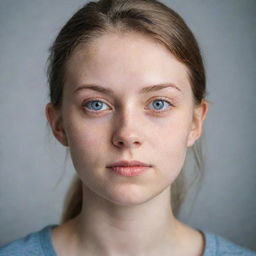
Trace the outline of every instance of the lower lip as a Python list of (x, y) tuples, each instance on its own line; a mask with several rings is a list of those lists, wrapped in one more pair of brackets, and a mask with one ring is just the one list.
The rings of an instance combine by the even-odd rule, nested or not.
[(150, 167), (145, 166), (141, 166), (125, 167), (119, 166), (117, 167), (110, 167), (112, 171), (113, 171), (117, 174), (121, 176), (128, 176), (128, 177), (141, 175), (142, 174), (146, 172)]

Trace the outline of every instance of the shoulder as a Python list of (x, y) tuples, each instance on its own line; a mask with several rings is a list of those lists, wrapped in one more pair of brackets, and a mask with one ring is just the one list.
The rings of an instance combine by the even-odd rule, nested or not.
[(234, 243), (229, 240), (215, 234), (208, 232), (200, 231), (204, 234), (205, 240), (205, 250), (203, 256), (252, 256), (256, 256), (256, 252), (246, 248)]
[(26, 255), (40, 256), (47, 255), (52, 256), (56, 256), (54, 252), (52, 244), (51, 245), (50, 230), (56, 225), (48, 225), (39, 231), (29, 234), (26, 236), (22, 238), (9, 243), (5, 245), (0, 247), (0, 256), (16, 256), (14, 255), (21, 256)]

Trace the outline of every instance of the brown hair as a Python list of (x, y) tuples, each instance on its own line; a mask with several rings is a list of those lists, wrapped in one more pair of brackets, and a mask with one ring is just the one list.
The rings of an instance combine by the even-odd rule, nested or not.
[[(184, 21), (177, 13), (163, 4), (155, 0), (100, 0), (97, 2), (90, 2), (77, 11), (64, 26), (59, 33), (50, 50), (48, 72), (48, 76), (50, 91), (50, 99), (53, 105), (56, 109), (61, 108), (63, 87), (65, 78), (65, 65), (70, 56), (79, 44), (87, 44), (92, 43), (94, 39), (107, 32), (114, 31), (122, 33), (132, 31), (139, 32), (156, 40), (169, 49), (176, 58), (187, 66), (189, 73), (189, 77), (195, 104), (200, 104), (206, 95), (205, 73), (202, 59), (198, 45), (193, 34)], [(66, 197), (62, 219), (62, 223), (76, 216), (80, 213), (82, 205), (82, 181), (76, 176), (71, 185)], [(171, 202), (174, 214), (178, 213), (181, 203), (185, 196), (185, 191), (186, 181), (182, 171), (180, 175), (172, 185)], [(197, 144), (199, 151), (193, 146), (195, 159), (198, 166), (203, 162), (200, 153), (200, 145)]]

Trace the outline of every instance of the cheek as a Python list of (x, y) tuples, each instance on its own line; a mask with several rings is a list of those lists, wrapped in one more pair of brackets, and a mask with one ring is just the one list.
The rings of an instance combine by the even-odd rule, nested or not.
[(187, 141), (189, 133), (190, 122), (186, 115), (184, 118), (174, 118), (165, 129), (163, 129), (162, 133), (158, 135), (158, 139), (159, 143), (155, 147), (158, 151), (158, 155), (162, 156), (158, 159), (162, 162), (158, 163), (163, 173), (163, 177), (168, 177), (168, 181), (173, 182), (179, 174), (184, 164), (185, 159), (187, 150)]
[(97, 127), (90, 125), (90, 122), (85, 122), (85, 120), (77, 116), (68, 115), (72, 117), (68, 120), (66, 120), (66, 131), (71, 155), (74, 165), (77, 170), (82, 170), (96, 166), (100, 163), (100, 156), (101, 156), (100, 152), (106, 152), (105, 148), (107, 136), (107, 128), (103, 125)]
[(175, 135), (167, 137), (166, 141), (163, 143), (162, 148), (160, 148), (162, 156), (163, 161), (161, 167), (162, 165), (163, 169), (171, 175), (176, 175), (176, 173), (180, 171), (184, 163), (187, 149), (184, 137), (186, 135), (180, 136), (174, 136), (178, 134), (175, 134)]

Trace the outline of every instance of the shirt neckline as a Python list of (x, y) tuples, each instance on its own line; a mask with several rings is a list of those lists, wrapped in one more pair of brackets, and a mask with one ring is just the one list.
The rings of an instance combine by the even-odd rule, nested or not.
[[(53, 224), (55, 225), (49, 225), (44, 228), (40, 233), (40, 238), (39, 236), (40, 242), (40, 244), (44, 255), (51, 256), (57, 256), (57, 254), (54, 248), (52, 239), (51, 234), (52, 229), (60, 225)], [(204, 249), (203, 256), (206, 256), (215, 255), (216, 250), (216, 246), (215, 241), (212, 234), (208, 232), (197, 229), (203, 235), (204, 239)]]
[(52, 229), (58, 226), (58, 225), (54, 224), (56, 225), (49, 225), (44, 228), (40, 233), (40, 237), (39, 238), (41, 247), (44, 255), (51, 256), (57, 256), (57, 253), (55, 251), (52, 240), (51, 233)]

